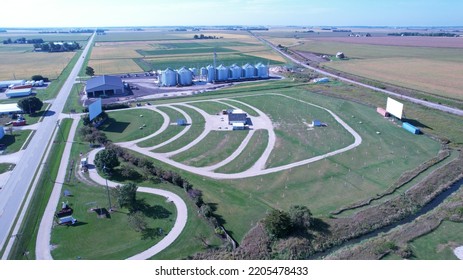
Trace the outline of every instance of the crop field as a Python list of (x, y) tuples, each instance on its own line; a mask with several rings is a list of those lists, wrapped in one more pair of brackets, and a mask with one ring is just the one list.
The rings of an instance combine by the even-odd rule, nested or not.
[(457, 260), (457, 259), (452, 250), (463, 245), (463, 235), (461, 234), (463, 230), (463, 223), (444, 221), (439, 227), (430, 233), (413, 240), (410, 244), (416, 258), (422, 260)]
[(408, 37), (392, 36), (385, 36), (381, 37), (343, 37), (321, 38), (316, 40), (319, 40), (333, 42), (337, 42), (353, 44), (367, 44), (371, 45), (394, 46), (424, 47), (441, 48), (463, 48), (463, 38), (459, 37), (454, 38), (452, 37), (424, 37), (412, 36)]
[[(4, 33), (0, 33), (0, 41), (7, 40), (9, 37), (13, 41), (20, 38), (33, 39), (37, 39), (42, 38), (45, 42), (56, 41), (76, 41), (80, 43), (84, 41), (88, 41), (91, 35), (90, 33), (85, 34), (83, 33), (53, 33), (45, 34), (47, 33), (29, 32), (8, 32)], [(26, 45), (18, 45), (21, 46), (26, 46), (30, 49), (34, 48), (32, 44), (28, 44)], [(13, 46), (18, 46), (17, 44)]]
[[(98, 36), (90, 58), (89, 65), (94, 68), (97, 74), (116, 74), (154, 70), (162, 70), (168, 67), (177, 69), (183, 66), (199, 68), (213, 63), (213, 55), (214, 51), (218, 54), (217, 64), (231, 65), (235, 63), (240, 66), (248, 63), (255, 64), (259, 62), (275, 65), (285, 64), (286, 60), (252, 37), (245, 33), (234, 34), (230, 33), (221, 34), (225, 38), (204, 40), (193, 40), (194, 33), (182, 34), (152, 31), (154, 32), (116, 32)], [(100, 37), (107, 38), (101, 42)]]
[(238, 147), (246, 136), (248, 132), (244, 131), (211, 131), (202, 141), (190, 149), (171, 158), (177, 162), (181, 162), (187, 165), (198, 167), (210, 166), (211, 165), (222, 161), (232, 154)]
[(386, 59), (351, 60), (346, 63), (342, 61), (333, 62), (326, 65), (334, 69), (360, 76), (367, 77), (379, 81), (383, 81), (387, 83), (415, 89), (433, 94), (456, 99), (463, 100), (463, 93), (460, 88), (463, 88), (463, 80), (456, 77), (456, 73), (463, 73), (463, 63), (459, 62), (435, 61), (426, 59), (390, 58)]
[[(144, 109), (139, 109), (135, 110), (127, 110), (112, 112), (108, 112), (108, 120), (99, 128), (105, 133), (109, 140), (116, 142), (129, 141), (141, 138), (153, 133), (159, 129), (163, 123), (163, 119), (161, 115), (155, 111)], [(139, 128), (145, 124), (147, 126), (142, 129)]]
[(6, 45), (0, 45), (0, 59), (2, 66), (0, 69), (0, 80), (25, 79), (30, 79), (32, 75), (39, 74), (50, 79), (55, 79), (67, 65), (75, 54), (75, 52), (52, 53), (32, 52), (32, 47), (27, 48), (21, 45), (17, 48)]
[(463, 72), (463, 57), (460, 55), (462, 48), (426, 47), (413, 47), (382, 45), (376, 45), (352, 43), (321, 40), (311, 40), (295, 47), (293, 49), (334, 55), (338, 51), (342, 50), (349, 59), (322, 63), (326, 67), (378, 81), (383, 81), (391, 84), (414, 89), (435, 95), (461, 100), (463, 100), (463, 95), (459, 89), (463, 84), (457, 73)]

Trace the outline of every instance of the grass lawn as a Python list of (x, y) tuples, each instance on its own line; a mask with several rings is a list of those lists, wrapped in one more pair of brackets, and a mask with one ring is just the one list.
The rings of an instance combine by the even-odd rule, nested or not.
[[(329, 113), (324, 110), (318, 108), (298, 101), (280, 96), (269, 95), (237, 99), (260, 109), (270, 117), (275, 128), (275, 132), (277, 139), (276, 143), (267, 163), (268, 168), (282, 165), (313, 157), (319, 155), (350, 145), (354, 140), (353, 136), (348, 133)], [(327, 123), (328, 127), (317, 127), (310, 130), (308, 126), (313, 120), (319, 120), (322, 122)]]
[(5, 151), (10, 154), (13, 153), (18, 152), (26, 141), (30, 134), (31, 134), (32, 130), (23, 130), (19, 131), (13, 131), (11, 135), (10, 133), (5, 131), (5, 133), (4, 137), (0, 140), (0, 144), (2, 144), (6, 145), (6, 147)]
[[(65, 198), (74, 210), (73, 216), (79, 220), (76, 226), (55, 226), (52, 235), (52, 244), (58, 247), (51, 252), (55, 259), (124, 259), (136, 254), (152, 246), (161, 240), (172, 228), (176, 218), (176, 207), (171, 203), (166, 202), (165, 198), (147, 194), (137, 193), (137, 200), (142, 200), (146, 207), (143, 213), (148, 224), (148, 231), (141, 233), (136, 231), (128, 225), (128, 211), (124, 209), (119, 209), (111, 213), (109, 218), (99, 218), (96, 213), (88, 210), (94, 207), (107, 207), (106, 189), (104, 187), (87, 186), (72, 189), (73, 197)], [(162, 228), (162, 234), (158, 229)]]
[(72, 110), (77, 113), (81, 113), (83, 108), (80, 97), (79, 93), (83, 90), (84, 86), (84, 84), (74, 84), (70, 93), (63, 109), (63, 113), (71, 113)]
[(416, 258), (422, 260), (457, 260), (457, 258), (454, 254), (453, 251), (456, 247), (463, 246), (463, 235), (461, 234), (463, 230), (463, 223), (459, 223), (447, 221), (444, 221), (439, 227), (430, 233), (413, 240), (410, 244)]
[(183, 147), (198, 137), (204, 130), (205, 125), (205, 121), (201, 114), (193, 109), (183, 106), (176, 106), (187, 113), (192, 119), (192, 123), (190, 129), (183, 135), (181, 137), (170, 143), (157, 149), (153, 150), (154, 152), (163, 153), (174, 151), (179, 149)]
[(193, 102), (189, 104), (198, 108), (201, 109), (207, 113), (211, 115), (215, 115), (221, 113), (223, 109), (228, 109), (227, 106), (221, 103), (215, 102), (211, 101), (213, 102)]
[[(141, 138), (150, 135), (159, 129), (164, 121), (161, 115), (154, 111), (147, 109), (136, 109), (132, 110), (127, 110), (108, 112), (108, 118), (100, 128), (106, 135), (108, 139), (116, 143), (117, 142), (129, 141)], [(145, 124), (147, 126), (142, 129), (139, 128)], [(143, 118), (139, 116), (143, 114)]]
[[(151, 147), (157, 145), (166, 141), (170, 139), (182, 131), (186, 128), (186, 126), (170, 125), (169, 126), (169, 127), (161, 133), (156, 136), (139, 143), (137, 143), (138, 146), (143, 147)], [(164, 112), (168, 115), (170, 119), (170, 123), (174, 122), (178, 119), (184, 119), (184, 116), (179, 112), (173, 109), (166, 107), (161, 107), (163, 106), (159, 107), (158, 108), (158, 109)]]
[(268, 130), (256, 130), (249, 143), (239, 156), (232, 161), (228, 164), (220, 168), (215, 170), (215, 172), (222, 173), (236, 173), (244, 171), (250, 168), (259, 158), (263, 153), (267, 145), (268, 141)]
[(172, 157), (173, 160), (192, 166), (199, 167), (209, 166), (222, 161), (232, 154), (242, 142), (249, 132), (246, 131), (211, 131), (202, 141), (188, 150)]
[(258, 116), (260, 115), (248, 106), (238, 102), (231, 100), (225, 100), (223, 102), (233, 106), (244, 111), (245, 112), (250, 116)]
[(15, 164), (5, 163), (0, 163), (0, 174), (13, 170), (15, 166)]

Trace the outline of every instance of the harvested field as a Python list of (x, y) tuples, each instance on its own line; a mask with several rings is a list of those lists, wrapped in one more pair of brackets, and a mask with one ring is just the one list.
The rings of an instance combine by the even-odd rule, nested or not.
[(370, 78), (376, 80), (408, 88), (411, 88), (437, 95), (463, 100), (463, 93), (460, 88), (463, 88), (463, 80), (458, 78), (459, 73), (463, 73), (463, 64), (459, 62), (441, 61), (429, 60), (431, 59), (399, 58), (394, 59), (388, 58), (386, 59), (352, 60), (346, 61), (335, 61), (325, 64), (331, 68), (356, 75)]
[(395, 46), (422, 47), (445, 48), (463, 48), (463, 37), (442, 37), (412, 36), (408, 37), (390, 36), (385, 37), (326, 37), (316, 38), (315, 40), (325, 41), (330, 42), (339, 42), (353, 44), (367, 44), (372, 45)]
[(97, 60), (93, 60), (93, 59), (89, 61), (88, 65), (92, 67), (97, 75), (108, 74), (119, 74), (123, 73), (140, 72), (144, 70), (132, 59), (119, 59)]

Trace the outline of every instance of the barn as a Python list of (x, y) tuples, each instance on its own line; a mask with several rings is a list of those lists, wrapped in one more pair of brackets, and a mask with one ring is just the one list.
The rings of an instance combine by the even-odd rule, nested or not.
[(124, 87), (122, 81), (120, 77), (103, 75), (105, 76), (100, 76), (92, 78), (87, 81), (86, 88), (87, 98), (94, 98), (102, 96), (111, 96), (117, 94), (124, 94)]

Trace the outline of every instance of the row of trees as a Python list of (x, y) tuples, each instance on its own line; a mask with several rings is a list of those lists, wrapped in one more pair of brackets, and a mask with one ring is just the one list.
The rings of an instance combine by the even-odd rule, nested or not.
[(275, 209), (268, 214), (266, 216), (263, 221), (264, 226), (268, 233), (273, 237), (280, 238), (284, 238), (290, 235), (296, 231), (307, 231), (310, 227), (312, 225), (313, 219), (311, 211), (305, 206), (295, 205), (297, 206), (291, 206), (288, 212), (283, 211)]
[(41, 51), (46, 52), (64, 52), (77, 50), (81, 48), (81, 47), (78, 42), (73, 41), (75, 42), (54, 42), (38, 43), (34, 44), (34, 48)]
[(23, 38), (20, 38), (13, 40), (10, 38), (3, 40), (3, 44), (39, 44), (44, 42), (44, 40), (40, 38), (34, 39), (26, 39), (25, 37), (21, 37)]

